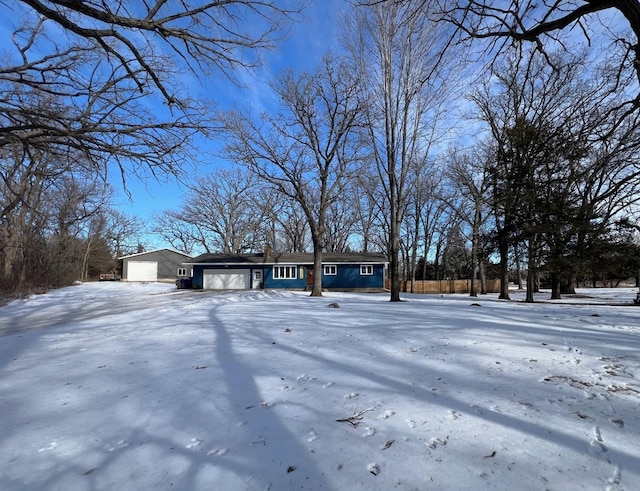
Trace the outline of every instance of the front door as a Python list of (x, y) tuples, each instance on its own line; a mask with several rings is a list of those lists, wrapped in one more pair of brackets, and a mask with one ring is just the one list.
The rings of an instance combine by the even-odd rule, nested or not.
[(314, 278), (314, 272), (313, 267), (307, 267), (306, 270), (306, 284), (307, 290), (309, 290), (313, 288)]
[(259, 289), (263, 288), (262, 279), (262, 270), (253, 270), (252, 275), (252, 288), (255, 289)]

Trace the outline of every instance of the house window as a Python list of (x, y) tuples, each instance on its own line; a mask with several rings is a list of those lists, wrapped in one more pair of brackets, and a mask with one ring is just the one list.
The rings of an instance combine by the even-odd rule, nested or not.
[(273, 266), (273, 279), (296, 279), (296, 273), (297, 269), (296, 266)]
[(360, 266), (360, 274), (363, 275), (373, 275), (373, 265), (368, 265), (364, 264)]
[(328, 276), (337, 275), (337, 265), (325, 265), (324, 268), (324, 275)]
[(188, 276), (188, 273), (187, 268), (178, 268), (177, 276), (182, 277)]

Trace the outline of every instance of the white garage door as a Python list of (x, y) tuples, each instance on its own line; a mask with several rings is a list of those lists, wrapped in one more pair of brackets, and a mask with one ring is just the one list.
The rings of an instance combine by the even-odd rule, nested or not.
[(157, 261), (128, 261), (127, 281), (157, 281), (158, 264)]
[(250, 286), (250, 275), (249, 271), (241, 270), (205, 270), (203, 277), (203, 289), (210, 289), (220, 290), (224, 289), (248, 289)]

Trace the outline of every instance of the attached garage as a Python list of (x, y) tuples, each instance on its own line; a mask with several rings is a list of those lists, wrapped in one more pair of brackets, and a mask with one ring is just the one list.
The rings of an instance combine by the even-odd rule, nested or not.
[(158, 265), (157, 261), (129, 261), (128, 266), (128, 281), (154, 282), (157, 281), (158, 275)]
[(223, 270), (215, 269), (205, 269), (203, 272), (203, 289), (221, 290), (230, 289), (250, 289), (250, 271), (239, 269), (227, 269)]

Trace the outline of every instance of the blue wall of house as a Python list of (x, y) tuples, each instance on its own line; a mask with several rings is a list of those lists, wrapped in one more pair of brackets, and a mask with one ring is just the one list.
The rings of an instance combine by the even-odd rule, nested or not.
[(197, 289), (202, 289), (203, 285), (203, 271), (204, 267), (196, 264), (194, 264), (192, 270), (193, 277), (192, 280), (192, 288)]
[(349, 264), (337, 263), (337, 268), (336, 275), (325, 275), (323, 270), (322, 282), (323, 288), (384, 288), (384, 265), (373, 265), (373, 275), (361, 275), (360, 264)]
[[(273, 266), (265, 266), (263, 274), (264, 287), (268, 289), (304, 289), (306, 286), (306, 270), (304, 266), (296, 266), (296, 279), (273, 279)], [(300, 270), (303, 270), (303, 278), (300, 277)]]
[[(384, 265), (380, 264), (373, 265), (373, 275), (360, 275), (360, 264), (351, 264), (337, 263), (337, 268), (336, 275), (325, 275), (323, 270), (322, 280), (323, 288), (384, 288)], [(296, 266), (296, 279), (273, 279), (273, 266), (265, 266), (263, 269), (263, 280), (264, 288), (271, 289), (304, 289), (307, 283), (306, 272), (306, 266)], [(209, 265), (202, 265), (194, 264), (192, 286), (196, 289), (202, 289), (203, 285), (203, 273), (204, 269), (227, 269), (223, 267), (217, 267)], [(252, 267), (234, 266), (233, 269), (245, 269), (254, 270), (261, 268), (258, 266)], [(303, 273), (302, 278), (300, 274), (301, 269)]]

